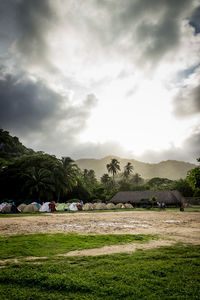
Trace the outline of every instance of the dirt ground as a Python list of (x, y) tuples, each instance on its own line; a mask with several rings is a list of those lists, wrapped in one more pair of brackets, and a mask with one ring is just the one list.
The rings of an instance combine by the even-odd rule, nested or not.
[(166, 211), (160, 212), (150, 211), (146, 212), (140, 211), (134, 211), (116, 212), (85, 213), (77, 213), (73, 214), (69, 213), (63, 214), (47, 214), (43, 216), (29, 216), (6, 218), (0, 218), (0, 235), (26, 234), (31, 233), (47, 233), (60, 232), (67, 233), (72, 232), (82, 234), (159, 234), (162, 238), (171, 240), (200, 245), (200, 213), (196, 212), (188, 212)]

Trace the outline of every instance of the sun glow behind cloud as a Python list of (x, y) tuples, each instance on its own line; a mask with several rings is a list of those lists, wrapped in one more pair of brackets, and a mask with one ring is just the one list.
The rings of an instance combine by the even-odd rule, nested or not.
[[(120, 146), (129, 154), (135, 157), (149, 151), (159, 153), (172, 149), (173, 153), (168, 151), (163, 158), (170, 159), (170, 155), (179, 158), (178, 150), (182, 149), (182, 157), (192, 160), (196, 158), (184, 153), (185, 141), (194, 135), (196, 150), (198, 146), (199, 102), (198, 94), (200, 70), (199, 66), (200, 36), (189, 20), (200, 2), (195, 0), (188, 1), (130, 0), (89, 1), (71, 0), (37, 1), (20, 0), (8, 5), (7, 12), (11, 9), (9, 27), (5, 18), (5, 28), (10, 28), (12, 32), (6, 43), (11, 42), (6, 53), (0, 54), (2, 64), (14, 64), (10, 75), (14, 78), (11, 82), (3, 74), (1, 79), (7, 82), (7, 97), (2, 98), (13, 120), (13, 126), (6, 120), (4, 127), (20, 137), (29, 146), (59, 155), (89, 156), (96, 157), (114, 153), (111, 144)], [(27, 115), (26, 103), (37, 105), (47, 104), (41, 117), (35, 116), (41, 126), (39, 130), (34, 127), (31, 135), (25, 134), (24, 116), (19, 117), (23, 112), (22, 102)], [(19, 96), (15, 101), (21, 109), (15, 113), (13, 107), (14, 102), (8, 91), (13, 89)], [(44, 93), (43, 100), (38, 94), (42, 89)], [(18, 11), (19, 15), (14, 19), (12, 13)], [(97, 151), (100, 144), (106, 151)], [(31, 129), (28, 123), (32, 116), (27, 119), (27, 128)], [(27, 93), (31, 86), (32, 94)], [(20, 77), (21, 86), (17, 87)], [(122, 153), (119, 146), (118, 155)], [(34, 141), (29, 137), (34, 135)], [(4, 57), (8, 58), (5, 63)]]
[(138, 155), (148, 149), (150, 144), (156, 151), (168, 148), (172, 144), (178, 146), (182, 143), (186, 133), (187, 126), (186, 122), (181, 124), (174, 119), (171, 113), (170, 92), (163, 88), (158, 81), (148, 81), (144, 79), (134, 93), (128, 97), (125, 96), (126, 89), (123, 89), (123, 84), (121, 84), (117, 81), (112, 83), (105, 94), (101, 94), (101, 101), (88, 121), (88, 127), (80, 137), (83, 142), (91, 141), (95, 143), (104, 143), (110, 140), (116, 141), (127, 148), (131, 153)]

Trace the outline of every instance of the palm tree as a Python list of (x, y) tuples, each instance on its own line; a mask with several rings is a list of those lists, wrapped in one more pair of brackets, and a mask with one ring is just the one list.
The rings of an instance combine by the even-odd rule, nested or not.
[(61, 163), (59, 164), (55, 164), (53, 168), (53, 174), (55, 187), (55, 191), (57, 195), (57, 200), (59, 203), (61, 193), (64, 193), (71, 189), (69, 189), (69, 185), (67, 180), (67, 176), (66, 172)]
[(123, 175), (126, 180), (127, 180), (130, 175), (133, 171), (134, 168), (133, 167), (131, 163), (129, 161), (126, 166), (125, 164), (124, 171)]
[(114, 182), (114, 177), (116, 173), (117, 175), (117, 171), (120, 171), (120, 167), (119, 163), (120, 164), (118, 160), (116, 159), (111, 159), (111, 160), (110, 164), (108, 164), (106, 165), (108, 172), (112, 174), (113, 178), (113, 184)]
[(31, 195), (35, 193), (38, 195), (38, 201), (40, 201), (42, 195), (47, 194), (50, 192), (53, 192), (54, 190), (53, 180), (51, 171), (48, 170), (44, 168), (40, 168), (32, 167), (20, 176), (26, 178), (26, 181), (24, 186), (23, 189), (28, 189)]
[(83, 171), (83, 175), (84, 181), (87, 181), (88, 175), (88, 169), (84, 169)]
[(70, 168), (74, 167), (78, 167), (77, 166), (74, 162), (75, 161), (70, 158), (70, 157), (62, 157), (61, 162), (64, 169), (66, 169), (70, 167)]
[(101, 179), (101, 183), (106, 186), (108, 186), (109, 185), (111, 180), (110, 176), (106, 173), (102, 175)]
[(134, 183), (138, 185), (139, 184), (143, 182), (143, 179), (140, 174), (136, 173), (133, 177), (132, 179)]
[(93, 169), (87, 170), (89, 169), (84, 169), (83, 173), (83, 177), (85, 182), (91, 184), (95, 184), (97, 183), (96, 174), (95, 176), (95, 171)]
[(70, 157), (62, 157), (62, 159), (60, 161), (62, 167), (64, 171), (64, 173), (66, 184), (67, 190), (70, 191), (74, 188), (73, 187), (77, 185), (77, 177), (79, 172), (79, 168), (78, 167)]

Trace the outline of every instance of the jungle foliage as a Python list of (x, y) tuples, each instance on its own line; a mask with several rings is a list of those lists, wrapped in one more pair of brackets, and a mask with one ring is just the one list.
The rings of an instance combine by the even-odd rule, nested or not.
[(71, 199), (78, 199), (84, 202), (103, 202), (108, 201), (119, 191), (152, 190), (167, 190), (179, 190), (184, 196), (189, 197), (200, 194), (199, 177), (200, 179), (200, 168), (198, 167), (189, 172), (187, 178), (174, 181), (164, 178), (156, 177), (149, 180), (144, 180), (139, 173), (134, 173), (134, 167), (129, 161), (121, 171), (119, 160), (113, 158), (107, 166), (108, 173), (103, 174), (99, 181), (96, 177), (94, 170), (90, 169), (81, 170), (70, 157), (57, 158), (56, 156), (47, 154), (41, 151), (37, 152), (27, 148), (21, 143), (17, 137), (12, 137), (8, 132), (1, 129), (0, 132), (0, 183), (1, 187), (0, 194), (0, 201), (5, 201), (10, 199), (14, 200), (17, 204), (22, 202), (29, 203), (33, 201), (40, 202), (54, 200), (58, 202), (67, 201)]

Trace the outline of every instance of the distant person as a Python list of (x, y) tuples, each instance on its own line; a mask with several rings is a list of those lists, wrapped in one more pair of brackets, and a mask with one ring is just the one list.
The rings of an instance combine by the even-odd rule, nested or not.
[(184, 207), (183, 203), (180, 203), (180, 211), (184, 211)]
[(82, 207), (81, 204), (77, 204), (77, 209), (80, 211), (82, 211)]
[(157, 203), (158, 208), (161, 208), (161, 204), (162, 203), (158, 202)]
[(51, 201), (49, 204), (49, 208), (51, 212), (55, 212), (56, 210), (56, 208), (55, 201)]
[(162, 202), (162, 209), (165, 209), (166, 207), (166, 206), (165, 202)]
[(19, 211), (16, 206), (14, 201), (13, 203), (12, 201), (11, 208), (11, 213), (19, 213)]

